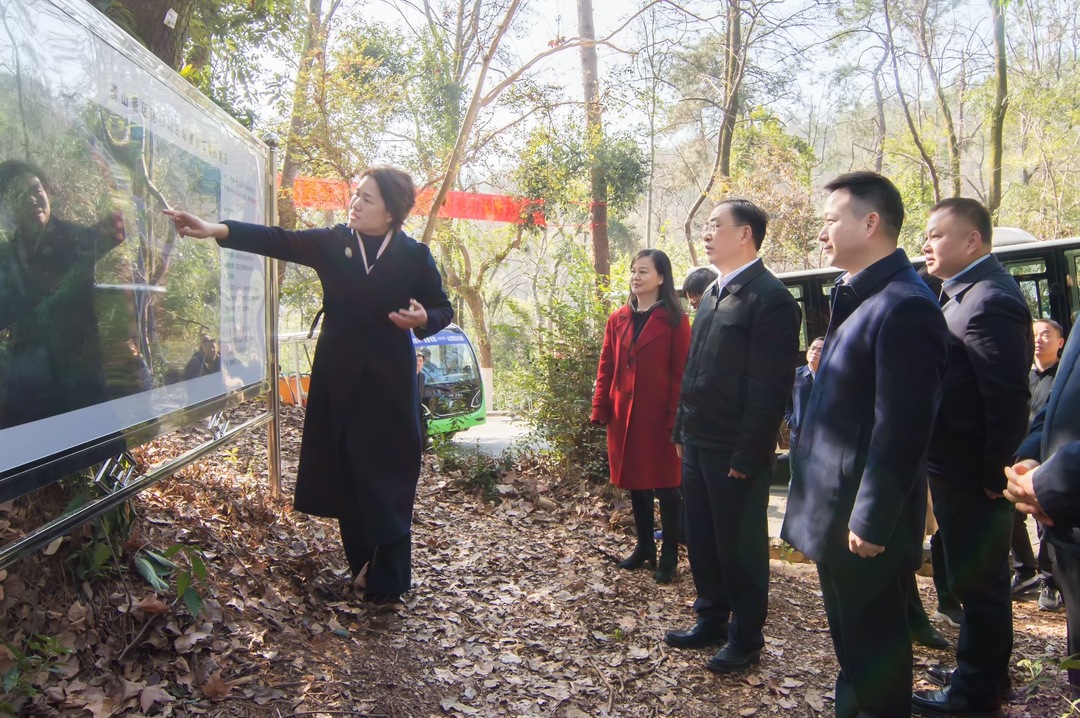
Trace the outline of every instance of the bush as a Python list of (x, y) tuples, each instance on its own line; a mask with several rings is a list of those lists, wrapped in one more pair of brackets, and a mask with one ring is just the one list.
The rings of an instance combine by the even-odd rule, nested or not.
[(586, 477), (599, 481), (607, 481), (608, 469), (605, 427), (590, 425), (591, 402), (606, 321), (610, 311), (606, 302), (608, 286), (597, 286), (597, 278), (582, 248), (568, 243), (561, 266), (544, 289), (548, 299), (541, 311), (543, 322), (538, 329), (535, 361), (522, 378), (521, 387), (531, 407), (527, 414), (541, 443), (554, 461), (556, 470), (565, 477)]

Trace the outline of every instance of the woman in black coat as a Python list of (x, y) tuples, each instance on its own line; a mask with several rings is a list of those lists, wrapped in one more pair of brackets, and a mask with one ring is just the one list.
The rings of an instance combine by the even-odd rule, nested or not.
[(420, 467), (421, 437), (412, 331), (421, 339), (437, 332), (450, 322), (454, 314), (428, 247), (405, 235), (401, 227), (415, 201), (415, 186), (407, 173), (381, 166), (363, 172), (350, 208), (348, 224), (325, 229), (293, 231), (238, 222), (210, 223), (182, 211), (166, 211), (181, 235), (216, 239), (220, 246), (314, 267), (322, 283), (324, 320), (313, 363), (294, 502), (296, 510), (339, 520), (343, 544), (357, 587), (365, 589), (368, 601), (394, 603), (411, 587), (411, 519)]

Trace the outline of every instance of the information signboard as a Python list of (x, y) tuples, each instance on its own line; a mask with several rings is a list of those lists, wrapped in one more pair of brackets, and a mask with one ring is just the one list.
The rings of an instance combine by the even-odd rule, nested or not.
[(0, 502), (173, 428), (210, 414), (238, 397), (262, 391), (268, 385), (266, 260), (218, 248), (215, 242), (179, 237), (161, 210), (178, 207), (208, 217), (265, 222), (268, 186), (267, 147), (82, 0), (21, 0), (0, 4), (0, 288)]

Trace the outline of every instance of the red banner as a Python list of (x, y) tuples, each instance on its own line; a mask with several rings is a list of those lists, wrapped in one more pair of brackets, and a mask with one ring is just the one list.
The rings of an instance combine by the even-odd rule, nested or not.
[[(521, 224), (531, 215), (532, 224), (545, 225), (542, 201), (530, 201), (503, 195), (449, 191), (438, 216), (444, 218), (477, 220)], [(296, 177), (293, 189), (293, 197), (296, 207), (324, 210), (341, 210), (348, 206), (351, 190), (348, 184), (339, 180), (304, 177)], [(418, 195), (412, 215), (427, 215), (436, 193), (435, 188), (429, 188)]]
[[(542, 202), (519, 199), (510, 196), (480, 193), (474, 193), (450, 190), (437, 216), (447, 218), (477, 220), (522, 224), (530, 214), (534, 224), (541, 225), (545, 224), (542, 208)], [(418, 195), (413, 214), (427, 214), (430, 210), (436, 191), (433, 187)]]

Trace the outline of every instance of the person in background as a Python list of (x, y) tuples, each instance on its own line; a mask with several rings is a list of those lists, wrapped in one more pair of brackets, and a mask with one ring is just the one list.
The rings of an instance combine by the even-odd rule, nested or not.
[[(937, 607), (933, 616), (933, 620), (943, 622), (958, 629), (963, 623), (963, 609), (949, 586), (941, 539), (933, 513), (932, 501), (928, 492), (928, 515), (925, 523), (929, 539), (934, 586), (937, 602)], [(943, 283), (941, 279), (930, 274), (924, 264), (916, 272), (936, 297), (940, 297)], [(920, 598), (917, 607), (917, 612), (924, 612)], [(915, 603), (909, 603), (911, 613), (916, 611)], [(922, 625), (922, 621), (917, 618), (912, 625)], [(917, 583), (913, 586), (917, 589)]]
[(667, 631), (664, 641), (676, 648), (702, 648), (722, 642), (722, 648), (706, 662), (706, 669), (721, 673), (744, 671), (760, 660), (767, 614), (769, 581), (768, 512), (769, 483), (776, 458), (776, 436), (792, 386), (799, 343), (800, 311), (789, 291), (765, 266), (758, 254), (766, 235), (768, 215), (748, 199), (732, 199), (719, 203), (708, 216), (703, 242), (710, 261), (722, 274), (703, 298), (693, 325), (691, 344), (672, 437), (681, 452), (686, 512), (686, 542), (697, 595), (694, 607), (698, 619), (692, 629)]
[(440, 380), (443, 372), (433, 360), (430, 349), (425, 347), (421, 351), (422, 362), (421, 369), (426, 381), (429, 381), (434, 383)]
[[(1037, 588), (1039, 610), (1058, 611), (1062, 608), (1061, 599), (1053, 576), (1048, 543), (1041, 523), (1035, 523), (1040, 542), (1037, 561), (1031, 546), (1026, 523), (1027, 514), (1017, 510), (1014, 514), (1011, 548), (1014, 572), (1011, 588), (1013, 599), (1024, 598)], [(1035, 354), (1029, 378), (1031, 398), (1029, 422), (1045, 407), (1052, 389), (1059, 364), (1059, 356), (1065, 342), (1061, 325), (1051, 319), (1039, 319), (1034, 322)]]
[(108, 397), (100, 327), (95, 308), (95, 264), (124, 241), (126, 235), (122, 217), (118, 211), (89, 227), (62, 219), (53, 212), (53, 189), (43, 170), (19, 159), (0, 162), (0, 232), (9, 234), (7, 241), (0, 241), (0, 429), (27, 423), (104, 402)]
[(928, 271), (943, 281), (940, 303), (950, 332), (949, 355), (943, 393), (927, 453), (927, 468), (935, 518), (938, 524), (949, 586), (962, 605), (963, 617), (956, 649), (957, 667), (951, 673), (941, 666), (933, 666), (924, 673), (940, 690), (918, 690), (911, 696), (914, 711), (936, 715), (1002, 715), (1002, 704), (1008, 693), (1008, 673), (1012, 644), (1012, 611), (1008, 557), (1014, 509), (1001, 497), (1006, 483), (1004, 468), (1010, 465), (1028, 425), (1029, 371), (1034, 351), (1030, 310), (1018, 284), (992, 253), (992, 226), (990, 214), (980, 202), (966, 197), (943, 200), (930, 209), (923, 250)]
[(682, 296), (686, 298), (691, 309), (696, 312), (700, 304), (702, 296), (706, 291), (717, 279), (717, 273), (713, 267), (701, 267), (691, 271), (684, 281), (682, 289)]
[[(627, 304), (615, 311), (607, 321), (592, 405), (591, 422), (608, 426), (608, 451), (611, 480), (616, 487), (629, 489), (637, 539), (633, 553), (618, 565), (624, 569), (635, 569), (645, 565), (655, 567), (654, 579), (659, 583), (670, 583), (677, 568), (681, 503), (679, 493), (681, 481), (678, 454), (670, 440), (690, 338), (689, 322), (676, 295), (670, 261), (664, 252), (650, 248), (637, 253), (631, 267), (631, 296)], [(658, 563), (654, 536), (654, 495), (659, 501), (664, 538)]]
[(807, 350), (806, 355), (807, 364), (796, 368), (793, 388), (785, 411), (784, 420), (789, 429), (789, 470), (794, 473), (793, 459), (798, 442), (798, 432), (813, 386), (825, 340), (824, 337), (816, 337), (811, 343)]
[(423, 371), (425, 360), (422, 351), (416, 351), (416, 372), (417, 394), (420, 415), (421, 437), (421, 442), (422, 448), (426, 448), (428, 432), (427, 417), (425, 413), (424, 394), (426, 386), (426, 381)]
[(411, 521), (421, 463), (421, 436), (412, 334), (422, 339), (435, 334), (452, 321), (453, 308), (443, 289), (441, 277), (427, 246), (407, 236), (401, 228), (414, 204), (417, 191), (409, 174), (392, 167), (373, 167), (363, 171), (349, 210), (348, 225), (300, 231), (230, 221), (212, 223), (180, 210), (165, 210), (181, 236), (216, 239), (220, 246), (311, 266), (318, 274), (323, 287), (324, 326), (316, 348), (298, 467), (294, 506), (298, 511), (337, 519), (355, 587), (373, 604), (396, 604), (411, 586)]
[(217, 341), (205, 333), (199, 336), (199, 347), (193, 354), (185, 366), (184, 371), (184, 379), (188, 380), (219, 372), (221, 368), (220, 356)]
[(826, 185), (825, 222), (818, 238), (831, 265), (844, 270), (832, 293), (831, 316), (817, 376), (803, 420), (781, 537), (816, 562), (826, 615), (840, 669), (835, 688), (836, 718), (906, 718), (911, 715), (912, 649), (907, 618), (906, 583), (921, 564), (926, 504), (925, 455), (940, 395), (948, 353), (948, 331), (936, 299), (897, 244), (905, 215), (900, 193), (888, 179), (873, 172), (855, 172), (839, 176)]
[[(1018, 462), (1005, 470), (1008, 483), (1005, 495), (1020, 511), (1031, 515), (1043, 525), (1056, 581), (1065, 605), (1067, 629), (1066, 656), (1080, 655), (1080, 484), (1076, 481), (1080, 473), (1080, 358), (1080, 332), (1073, 330), (1065, 345), (1056, 378), (1047, 403), (1031, 424), (1030, 432), (1017, 451)], [(1080, 699), (1080, 669), (1068, 668), (1068, 679), (1073, 693), (1067, 700)]]

